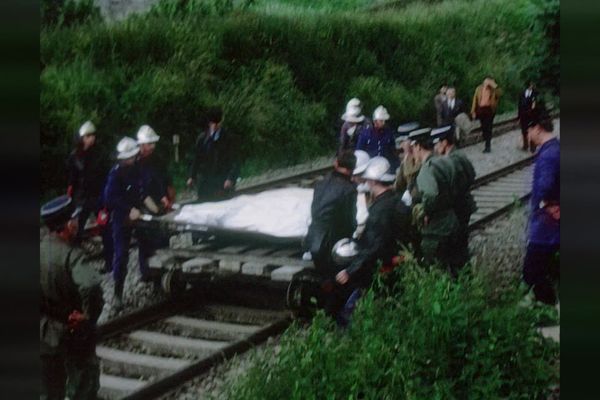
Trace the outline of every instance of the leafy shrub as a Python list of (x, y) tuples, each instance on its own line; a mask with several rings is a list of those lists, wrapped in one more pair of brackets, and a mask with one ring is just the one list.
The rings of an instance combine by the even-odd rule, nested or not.
[[(242, 150), (247, 162), (242, 170), (244, 175), (296, 162), (332, 151), (344, 103), (357, 94), (366, 104), (364, 111), (368, 116), (379, 103), (387, 107), (395, 123), (417, 120), (426, 125), (435, 119), (431, 99), (441, 81), (449, 81), (457, 86), (459, 96), (469, 102), (474, 88), (485, 74), (492, 73), (505, 91), (499, 113), (514, 109), (523, 76), (540, 67), (531, 52), (546, 45), (543, 25), (531, 23), (540, 6), (527, 0), (446, 1), (436, 5), (411, 4), (401, 11), (280, 15), (248, 10), (245, 2), (228, 2), (234, 9), (221, 12), (201, 8), (218, 2), (189, 1), (165, 2), (155, 11), (110, 24), (99, 23), (68, 26), (44, 26), (40, 36), (42, 162), (48, 172), (43, 175), (42, 192), (64, 186), (63, 163), (72, 134), (83, 121), (91, 118), (99, 130), (99, 136), (111, 150), (123, 134), (133, 135), (138, 126), (148, 122), (164, 138), (157, 151), (170, 152), (167, 143), (173, 134), (180, 134), (182, 157), (186, 155), (204, 121), (207, 108), (215, 104), (223, 104), (228, 125), (243, 137)], [(171, 10), (169, 4), (180, 5)]]
[(225, 397), (231, 399), (319, 399), (323, 398), (374, 399), (523, 399), (539, 399), (558, 378), (553, 364), (558, 354), (558, 345), (543, 338), (533, 326), (540, 310), (519, 306), (522, 293), (511, 291), (492, 301), (487, 296), (489, 284), (482, 277), (465, 270), (455, 283), (444, 273), (436, 269), (425, 270), (410, 262), (392, 277), (396, 283), (391, 290), (379, 285), (360, 300), (349, 329), (341, 332), (323, 313), (318, 313), (310, 327), (303, 329), (294, 324), (282, 337), (280, 348), (269, 350), (257, 356), (244, 376), (226, 389)]
[(101, 18), (99, 8), (94, 4), (94, 0), (42, 0), (41, 5), (41, 22), (42, 26), (53, 26), (65, 27), (90, 22), (98, 22)]

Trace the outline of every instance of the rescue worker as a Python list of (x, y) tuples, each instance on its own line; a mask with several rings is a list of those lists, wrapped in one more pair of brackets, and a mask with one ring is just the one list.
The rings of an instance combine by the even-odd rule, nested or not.
[(344, 122), (341, 128), (340, 133), (338, 153), (339, 153), (345, 150), (354, 150), (356, 147), (357, 139), (360, 133), (364, 128), (372, 125), (371, 121), (362, 114), (362, 106), (360, 100), (356, 98), (352, 98), (347, 104), (345, 112), (341, 118)]
[(170, 210), (175, 199), (175, 192), (173, 186), (172, 181), (167, 173), (167, 166), (155, 153), (156, 144), (160, 138), (151, 127), (147, 125), (143, 125), (139, 129), (136, 135), (140, 150), (138, 162), (143, 183), (143, 191), (150, 198), (146, 205), (148, 211), (154, 214), (159, 214)]
[[(160, 215), (170, 211), (174, 200), (175, 192), (168, 174), (166, 164), (160, 160), (155, 152), (155, 147), (160, 138), (150, 126), (142, 125), (136, 135), (138, 144), (140, 148), (138, 163), (141, 176), (141, 188), (143, 199), (144, 212), (156, 215)], [(140, 269), (143, 273), (142, 281), (150, 281), (148, 260), (154, 253), (157, 248), (168, 247), (169, 238), (159, 232), (140, 229), (136, 229), (136, 235), (138, 242)]]
[(356, 158), (356, 166), (353, 171), (351, 180), (355, 185), (357, 192), (357, 201), (356, 206), (357, 210), (356, 217), (356, 222), (357, 226), (352, 238), (358, 238), (362, 234), (368, 215), (368, 206), (370, 199), (368, 198), (369, 190), (365, 180), (361, 177), (367, 167), (370, 160), (369, 154), (361, 150), (355, 150), (354, 154)]
[(424, 261), (428, 266), (437, 261), (454, 276), (459, 264), (456, 260), (453, 246), (458, 232), (458, 221), (454, 208), (454, 198), (452, 186), (453, 172), (453, 163), (447, 158), (434, 157), (433, 150), (433, 144), (430, 137), (430, 131), (426, 130), (413, 138), (412, 144), (415, 155), (421, 162), (421, 167), (417, 179), (417, 184), (420, 195), (419, 203), (413, 207), (413, 213), (414, 219), (420, 231), (421, 237), (420, 249)]
[(529, 287), (533, 289), (536, 300), (553, 305), (557, 300), (557, 294), (554, 286), (559, 281), (560, 221), (560, 143), (558, 139), (553, 133), (553, 122), (544, 107), (538, 106), (529, 123), (528, 130), (528, 137), (532, 144), (538, 148), (535, 158), (530, 206), (531, 210), (528, 227), (528, 244), (523, 269), (523, 278)]
[(385, 107), (380, 105), (375, 110), (373, 114), (373, 125), (365, 128), (360, 133), (358, 140), (356, 149), (366, 151), (370, 157), (381, 156), (385, 157), (391, 165), (392, 171), (395, 171), (399, 164), (399, 161), (395, 151), (395, 141), (393, 131), (386, 125), (386, 121), (391, 117)]
[(412, 148), (410, 144), (409, 133), (418, 129), (418, 123), (413, 122), (405, 124), (399, 126), (397, 130), (398, 134), (395, 140), (396, 149), (399, 150), (399, 158), (402, 157), (402, 160), (396, 174), (396, 178), (394, 188), (397, 193), (401, 196), (404, 203), (408, 206), (412, 206), (412, 198), (417, 196), (416, 184), (415, 183), (420, 166), (419, 160), (414, 157)]
[(221, 126), (223, 117), (221, 108), (215, 108), (209, 111), (208, 120), (208, 129), (202, 132), (197, 139), (187, 181), (189, 188), (196, 182), (198, 201), (212, 201), (227, 198), (232, 195), (239, 172), (239, 161), (235, 158), (239, 156), (238, 145), (239, 139)]
[(468, 227), (471, 215), (477, 209), (476, 204), (471, 193), (471, 188), (475, 179), (475, 171), (473, 165), (463, 152), (456, 148), (454, 130), (452, 126), (448, 125), (437, 129), (432, 130), (431, 135), (434, 145), (434, 152), (440, 156), (446, 156), (452, 161), (454, 174), (452, 185), (454, 196), (454, 210), (458, 219), (459, 226), (456, 241), (455, 256), (456, 254), (457, 265), (462, 266), (470, 259), (468, 246), (469, 238), (469, 231)]
[[(132, 230), (132, 222), (140, 217), (143, 203), (142, 178), (136, 160), (139, 151), (139, 147), (136, 141), (128, 137), (123, 137), (117, 145), (117, 155), (118, 163), (110, 170), (104, 193), (104, 199), (110, 214), (110, 222), (112, 233), (114, 253), (112, 265), (112, 270), (114, 281), (114, 288), (115, 308), (118, 310), (122, 308), (122, 300), (124, 283), (127, 272), (127, 268)], [(147, 264), (143, 264), (141, 255), (145, 252), (140, 251), (140, 270), (143, 278), (148, 278)]]
[[(75, 208), (79, 208), (78, 232), (75, 241), (81, 242), (87, 220), (91, 214), (96, 215), (102, 208), (102, 191), (105, 183), (108, 170), (106, 159), (96, 143), (96, 128), (91, 121), (86, 121), (80, 128), (77, 135), (75, 148), (70, 154), (67, 160), (67, 176), (68, 182), (67, 195), (73, 199)], [(105, 250), (105, 268), (110, 268), (111, 258), (111, 239), (110, 230), (102, 228), (100, 232)]]
[(322, 180), (316, 183), (311, 206), (311, 222), (305, 240), (305, 245), (311, 253), (316, 269), (324, 279), (332, 275), (332, 265), (330, 254), (333, 246), (338, 240), (352, 235), (356, 227), (356, 202), (357, 194), (356, 189), (351, 180), (356, 163), (356, 158), (352, 151), (345, 151), (338, 155), (334, 163), (334, 170)]
[(72, 215), (75, 201), (67, 196), (60, 196), (41, 207), (41, 216), (50, 232), (40, 240), (40, 284), (41, 288), (40, 345), (40, 354), (42, 366), (42, 382), (41, 399), (62, 399), (66, 396), (71, 399), (95, 399), (99, 386), (100, 367), (95, 353), (96, 337), (96, 323), (104, 304), (100, 276), (88, 262), (86, 253), (76, 244), (78, 228), (78, 215)]
[(386, 158), (378, 156), (371, 159), (362, 177), (367, 181), (373, 200), (368, 210), (369, 213), (363, 233), (358, 241), (358, 253), (347, 267), (336, 274), (336, 281), (341, 287), (340, 291), (342, 299), (349, 300), (337, 306), (343, 307), (343, 312), (338, 315), (338, 323), (347, 324), (355, 304), (362, 292), (369, 287), (376, 271), (377, 262), (381, 261), (384, 269), (389, 268), (398, 252), (400, 244), (408, 244), (409, 240), (410, 210), (393, 190), (392, 185), (395, 177), (389, 163)]

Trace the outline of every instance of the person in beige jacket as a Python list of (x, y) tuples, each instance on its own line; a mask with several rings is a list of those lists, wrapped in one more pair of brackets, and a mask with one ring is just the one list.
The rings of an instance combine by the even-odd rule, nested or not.
[(479, 119), (481, 124), (482, 134), (485, 144), (484, 153), (489, 153), (491, 149), (492, 126), (500, 96), (501, 96), (501, 90), (498, 85), (492, 77), (488, 76), (484, 79), (482, 84), (477, 87), (473, 97), (471, 109), (471, 115), (473, 119)]

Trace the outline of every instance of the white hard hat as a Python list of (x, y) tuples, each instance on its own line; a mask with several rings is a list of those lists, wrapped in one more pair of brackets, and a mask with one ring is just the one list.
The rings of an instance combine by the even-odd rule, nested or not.
[(385, 121), (389, 119), (391, 117), (390, 116), (386, 108), (381, 105), (374, 110), (373, 116), (373, 120), (381, 120)]
[(365, 117), (361, 113), (361, 108), (359, 107), (353, 106), (355, 107), (348, 107), (345, 112), (341, 117), (342, 120), (353, 123), (358, 123), (363, 121)]
[(388, 160), (384, 157), (380, 156), (376, 156), (371, 159), (362, 177), (366, 179), (382, 182), (393, 182), (395, 179), (395, 175), (389, 173), (390, 169), (390, 164)]
[(363, 173), (367, 167), (369, 163), (370, 159), (370, 157), (368, 153), (362, 150), (355, 150), (354, 154), (356, 158), (356, 165), (354, 170), (353, 171), (353, 175), (357, 175)]
[(357, 243), (348, 238), (344, 238), (335, 243), (332, 249), (332, 258), (334, 262), (337, 266), (344, 266), (349, 264), (358, 253)]
[(140, 150), (138, 145), (136, 141), (129, 137), (124, 137), (118, 142), (117, 149), (118, 153), (117, 155), (117, 159), (122, 160), (130, 158), (136, 155)]
[(361, 101), (357, 98), (353, 98), (349, 100), (346, 106), (346, 110), (347, 110), (352, 107), (358, 107), (360, 108), (362, 106)]
[(86, 121), (79, 129), (79, 136), (82, 137), (87, 134), (95, 134), (96, 130), (96, 128), (92, 122), (90, 121)]
[(158, 141), (160, 138), (151, 127), (147, 125), (142, 125), (139, 129), (137, 133), (137, 143), (140, 144), (154, 143)]

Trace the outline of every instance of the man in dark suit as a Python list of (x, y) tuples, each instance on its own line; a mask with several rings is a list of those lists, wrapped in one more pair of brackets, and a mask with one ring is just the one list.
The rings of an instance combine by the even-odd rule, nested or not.
[(461, 113), (465, 111), (464, 104), (462, 100), (456, 98), (456, 91), (454, 87), (448, 87), (446, 94), (446, 100), (442, 104), (441, 114), (442, 118), (441, 124), (439, 126), (454, 125), (456, 116)]
[(520, 123), (522, 133), (523, 141), (522, 149), (525, 151), (529, 151), (534, 152), (535, 148), (530, 142), (528, 136), (528, 124), (532, 119), (532, 115), (536, 107), (538, 94), (533, 81), (529, 81), (527, 88), (522, 92), (519, 98), (518, 111), (518, 116)]
[(210, 110), (208, 118), (208, 129), (202, 132), (197, 139), (187, 181), (187, 185), (191, 187), (196, 183), (198, 201), (214, 201), (230, 197), (233, 193), (240, 168), (239, 151), (239, 137), (222, 128), (222, 111), (219, 107)]

